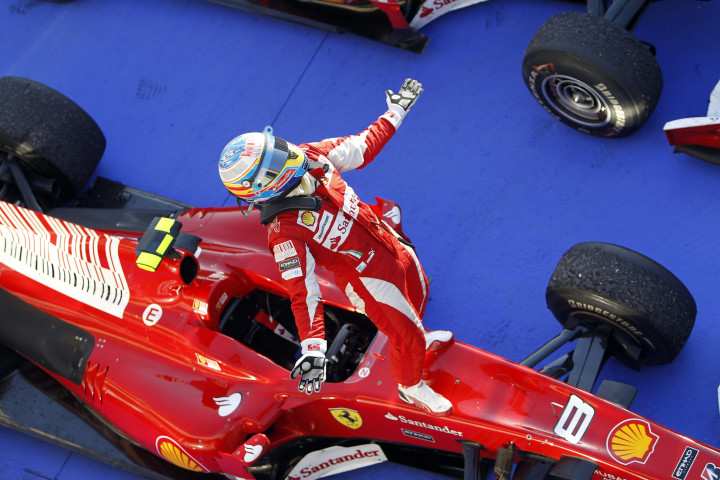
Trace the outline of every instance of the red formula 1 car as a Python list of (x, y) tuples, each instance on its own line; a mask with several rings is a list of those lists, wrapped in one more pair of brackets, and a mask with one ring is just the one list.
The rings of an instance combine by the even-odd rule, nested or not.
[[(318, 395), (301, 394), (288, 375), (299, 349), (288, 299), (266, 244), (266, 233), (256, 217), (245, 218), (234, 208), (194, 208), (103, 181), (84, 193), (75, 207), (54, 207), (59, 200), (75, 197), (102, 154), (105, 138), (92, 120), (67, 98), (43, 85), (16, 77), (0, 78), (0, 138), (3, 154), (0, 212), (0, 340), (26, 360), (17, 371), (6, 364), (0, 402), (2, 423), (26, 429), (33, 419), (14, 415), (28, 400), (33, 385), (71, 407), (115, 441), (132, 462), (171, 478), (186, 478), (194, 472), (221, 473), (230, 478), (307, 479), (387, 460), (473, 480), (493, 471), (499, 479), (625, 480), (715, 478), (720, 464), (720, 452), (629, 411), (635, 391), (631, 386), (605, 381), (591, 394), (601, 368), (610, 355), (634, 367), (672, 361), (689, 337), (697, 310), (692, 296), (673, 274), (645, 256), (619, 246), (601, 243), (578, 243), (562, 257), (547, 287), (548, 305), (563, 327), (558, 335), (519, 364), (457, 341), (442, 350), (426, 354), (425, 380), (454, 403), (452, 416), (433, 418), (401, 401), (390, 375), (387, 340), (338, 290), (327, 272), (320, 273), (328, 325), (328, 381)], [(375, 212), (401, 232), (397, 205), (381, 199)], [(46, 428), (47, 435), (59, 438), (68, 429)], [(73, 125), (56, 125), (47, 118), (72, 119)], [(116, 208), (82, 207), (102, 201)], [(98, 441), (86, 449), (100, 451)]]

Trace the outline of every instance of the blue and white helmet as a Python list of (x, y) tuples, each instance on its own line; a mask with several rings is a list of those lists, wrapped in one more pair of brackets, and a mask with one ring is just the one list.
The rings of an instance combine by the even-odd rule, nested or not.
[(308, 158), (300, 148), (272, 134), (272, 129), (268, 126), (263, 133), (256, 132), (243, 134), (230, 141), (223, 150), (219, 162), (219, 174), (224, 184), (232, 194), (250, 204), (263, 203), (268, 202), (284, 194), (296, 186), (308, 170)]

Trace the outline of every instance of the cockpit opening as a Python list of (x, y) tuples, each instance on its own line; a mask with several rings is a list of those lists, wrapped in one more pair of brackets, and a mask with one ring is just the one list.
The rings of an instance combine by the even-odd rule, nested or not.
[[(260, 290), (254, 290), (243, 297), (235, 297), (228, 302), (220, 318), (219, 325), (221, 332), (241, 343), (286, 369), (291, 370), (300, 354), (300, 341), (291, 308), (291, 300)], [(327, 382), (342, 382), (354, 373), (367, 349), (377, 333), (377, 327), (364, 315), (325, 304), (325, 323), (328, 346), (327, 356), (328, 360)]]

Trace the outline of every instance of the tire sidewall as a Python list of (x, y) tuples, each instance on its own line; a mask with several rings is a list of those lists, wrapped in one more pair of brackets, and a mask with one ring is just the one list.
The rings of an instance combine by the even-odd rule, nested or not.
[[(620, 137), (628, 135), (640, 127), (643, 121), (631, 97), (621, 85), (596, 66), (584, 59), (566, 52), (541, 51), (530, 53), (525, 57), (523, 74), (528, 88), (538, 103), (556, 119), (584, 133), (604, 137)], [(607, 123), (601, 126), (585, 125), (562, 114), (563, 110), (556, 94), (551, 86), (551, 79), (558, 76), (568, 77), (587, 86), (594, 95), (601, 99), (607, 105), (609, 116)], [(571, 111), (568, 116), (573, 116)]]
[(547, 305), (560, 324), (569, 329), (579, 324), (591, 328), (595, 325), (610, 325), (615, 333), (619, 348), (613, 348), (613, 355), (622, 359), (631, 353), (635, 359), (637, 355), (621, 346), (626, 342), (634, 342), (641, 350), (640, 360), (642, 364), (657, 365), (671, 362), (682, 351), (693, 329), (697, 312), (697, 306), (689, 290), (672, 272), (648, 257), (627, 248), (603, 242), (584, 242), (575, 245), (562, 256), (549, 280), (546, 292)]
[(618, 303), (587, 291), (567, 287), (553, 289), (547, 293), (547, 304), (557, 317), (566, 319), (563, 324), (563, 328), (573, 328), (579, 324), (608, 324), (615, 330), (619, 330), (638, 344), (645, 353), (645, 362), (649, 364), (657, 364), (669, 362), (675, 356), (665, 349), (662, 340), (656, 337), (651, 326), (647, 325), (643, 318), (631, 310)]

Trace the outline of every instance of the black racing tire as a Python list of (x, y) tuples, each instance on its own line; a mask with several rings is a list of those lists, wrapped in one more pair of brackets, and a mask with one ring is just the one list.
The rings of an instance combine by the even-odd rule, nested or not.
[(104, 135), (94, 120), (74, 102), (62, 94), (40, 83), (22, 77), (1, 77), (0, 85), (0, 159), (4, 159), (7, 152), (18, 158), (22, 168), (56, 180), (59, 186), (58, 202), (66, 202), (76, 197), (89, 181), (104, 153), (106, 142)]
[(624, 28), (601, 17), (582, 12), (563, 12), (552, 17), (539, 28), (526, 49), (522, 63), (522, 74), (529, 90), (541, 106), (557, 119), (581, 132), (600, 137), (625, 137), (640, 128), (649, 117), (659, 100), (663, 86), (662, 72), (649, 46), (639, 40)]
[(668, 363), (675, 359), (686, 343), (691, 333), (696, 315), (696, 304), (690, 292), (674, 274), (650, 258), (627, 248), (611, 244), (598, 242), (588, 242), (575, 245), (563, 255), (549, 281), (546, 292), (547, 306), (562, 325), (571, 328), (577, 324), (606, 324), (622, 332), (636, 343), (642, 350), (640, 358), (642, 364), (653, 365)]

